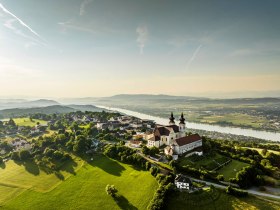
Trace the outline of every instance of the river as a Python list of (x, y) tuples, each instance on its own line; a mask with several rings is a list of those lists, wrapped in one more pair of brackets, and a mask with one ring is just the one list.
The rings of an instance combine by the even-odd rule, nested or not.
[[(212, 131), (236, 135), (240, 135), (252, 137), (266, 140), (279, 141), (280, 143), (280, 133), (263, 131), (259, 131), (250, 129), (219, 126), (217, 125), (213, 125), (198, 123), (186, 122), (186, 127), (188, 128), (202, 130), (208, 131)], [(136, 117), (142, 119), (147, 119), (155, 121), (158, 124), (164, 125), (168, 125), (169, 121), (169, 119), (165, 119), (160, 117), (157, 117), (141, 113), (125, 109), (108, 107), (105, 106), (95, 105), (96, 107), (103, 108), (109, 110), (119, 112), (128, 115)]]

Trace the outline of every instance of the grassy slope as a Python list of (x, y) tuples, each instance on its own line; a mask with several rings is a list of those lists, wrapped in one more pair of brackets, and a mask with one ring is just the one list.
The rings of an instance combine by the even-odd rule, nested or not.
[[(10, 161), (5, 164), (5, 166), (0, 168), (0, 205), (12, 198), (29, 189), (39, 192), (46, 192), (51, 190), (63, 182), (54, 174), (48, 174), (41, 170), (33, 163), (29, 162), (22, 164), (17, 164), (13, 161)], [(71, 174), (75, 174), (75, 171), (82, 167), (83, 161), (75, 157), (75, 161), (69, 161), (63, 165), (60, 172), (66, 180)]]
[(15, 118), (14, 120), (17, 125), (20, 126), (30, 126), (32, 127), (36, 125), (38, 121), (41, 125), (47, 124), (47, 122), (43, 120), (33, 119), (32, 121), (28, 118)]
[(243, 167), (248, 166), (249, 166), (249, 164), (241, 162), (236, 160), (232, 160), (228, 165), (226, 165), (219, 170), (218, 171), (219, 173), (224, 175), (225, 180), (227, 181), (231, 178), (235, 178), (237, 172), (241, 170)]
[(181, 158), (180, 163), (178, 163), (182, 166), (187, 165), (189, 165), (193, 167), (199, 168), (203, 166), (204, 167), (208, 169), (208, 170), (212, 170), (218, 167), (219, 165), (216, 163), (218, 162), (221, 164), (228, 161), (229, 159), (217, 153), (214, 154), (210, 156), (200, 158), (202, 159), (196, 160), (191, 157)]
[(246, 198), (238, 198), (228, 195), (220, 190), (215, 189), (214, 192), (208, 190), (204, 190), (202, 193), (196, 194), (190, 194), (183, 192), (176, 192), (171, 195), (168, 201), (168, 209), (173, 210), (173, 209), (180, 210), (186, 209), (197, 210), (233, 210), (237, 209), (241, 210), (246, 209), (250, 209), (254, 210), (259, 209), (261, 210), (264, 209), (268, 210), (273, 209), (279, 209), (280, 202), (276, 202), (267, 200), (263, 200), (260, 198), (249, 196)]
[[(72, 176), (53, 190), (49, 192), (43, 193), (30, 190), (24, 192), (14, 199), (6, 203), (3, 209), (29, 209), (93, 209), (146, 209), (149, 202), (153, 195), (155, 190), (158, 186), (157, 182), (148, 172), (142, 171), (138, 171), (128, 165), (117, 162), (103, 156), (98, 156), (89, 164), (85, 164), (74, 177)], [(119, 191), (120, 198), (116, 201), (106, 194), (105, 190), (106, 184), (114, 184)]]

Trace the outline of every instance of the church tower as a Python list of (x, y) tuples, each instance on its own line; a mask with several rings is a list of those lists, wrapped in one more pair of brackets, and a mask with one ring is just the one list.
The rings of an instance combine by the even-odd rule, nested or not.
[(171, 118), (170, 116), (169, 120), (170, 118), (169, 125), (175, 125), (175, 120), (174, 122), (175, 119), (173, 115), (173, 112), (171, 112)]
[(182, 112), (180, 119), (179, 127), (180, 137), (185, 137), (186, 136), (186, 132), (185, 119), (183, 114)]

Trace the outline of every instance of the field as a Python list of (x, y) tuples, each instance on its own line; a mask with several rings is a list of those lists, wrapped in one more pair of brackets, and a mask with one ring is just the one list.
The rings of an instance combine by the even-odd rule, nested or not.
[[(181, 158), (179, 163), (182, 167), (188, 165), (197, 168), (204, 168), (210, 171), (215, 169), (224, 163), (228, 162), (230, 159), (226, 157), (216, 153), (213, 154), (209, 156), (198, 157), (194, 156), (194, 157)], [(217, 170), (218, 173), (224, 175), (225, 180), (228, 182), (229, 178), (234, 178), (236, 175), (236, 173), (246, 166), (249, 166), (249, 164), (245, 163), (235, 160), (232, 159), (229, 163), (224, 165), (221, 169)]]
[[(54, 189), (50, 191), (37, 191), (31, 188), (23, 192), (15, 198), (6, 202), (2, 209), (29, 209), (94, 209), (146, 209), (158, 185), (155, 179), (151, 176), (149, 172), (144, 171), (140, 171), (128, 165), (120, 163), (103, 156), (95, 156), (93, 161), (84, 164), (77, 173), (61, 183)], [(114, 199), (106, 194), (105, 190), (106, 184), (114, 184), (118, 190), (118, 197)], [(31, 179), (29, 183), (33, 183)]]
[(31, 122), (30, 118), (15, 118), (13, 119), (18, 126), (28, 126), (32, 127), (36, 125), (38, 122), (43, 125), (46, 124), (47, 124), (47, 122), (43, 120), (34, 119), (33, 118)]
[(241, 170), (244, 167), (249, 166), (249, 164), (241, 162), (236, 160), (232, 160), (228, 165), (226, 165), (219, 170), (218, 169), (218, 173), (223, 174), (226, 181), (227, 181), (231, 178), (235, 178), (237, 172)]
[(49, 174), (39, 169), (37, 165), (31, 162), (20, 163), (16, 163), (13, 161), (9, 161), (4, 165), (2, 164), (0, 168), (0, 206), (5, 202), (12, 198), (13, 198), (25, 191), (30, 190), (43, 193), (51, 190), (57, 186), (62, 182), (61, 177), (65, 177), (63, 178), (66, 179), (76, 172), (82, 166), (83, 162), (81, 159), (75, 158), (74, 161), (69, 161), (62, 166), (60, 173), (60, 178), (53, 173)]
[(215, 124), (228, 124), (234, 126), (245, 126), (250, 127), (256, 129), (258, 129), (262, 127), (262, 125), (268, 123), (268, 122), (269, 121), (262, 117), (245, 114), (239, 113), (233, 113), (221, 115), (203, 114), (197, 115), (197, 113), (192, 113), (188, 115), (187, 114), (188, 119), (202, 123)]
[(168, 203), (167, 209), (174, 210), (172, 209), (184, 210), (182, 209), (201, 210), (233, 210), (237, 209), (241, 210), (246, 209), (250, 209), (254, 210), (258, 209), (262, 210), (263, 209), (269, 210), (275, 209), (279, 209), (280, 202), (276, 201), (263, 200), (260, 198), (249, 196), (245, 198), (237, 198), (227, 194), (220, 190), (216, 189), (212, 189), (208, 188), (199, 193), (189, 194), (185, 192), (179, 192), (173, 193), (171, 197), (169, 198)]
[(193, 167), (200, 168), (202, 167), (210, 171), (215, 169), (220, 166), (220, 165), (225, 163), (230, 160), (230, 159), (219, 154), (215, 153), (213, 155), (209, 156), (195, 157), (197, 156), (191, 157), (189, 157), (181, 158), (179, 163), (181, 166), (188, 165)]

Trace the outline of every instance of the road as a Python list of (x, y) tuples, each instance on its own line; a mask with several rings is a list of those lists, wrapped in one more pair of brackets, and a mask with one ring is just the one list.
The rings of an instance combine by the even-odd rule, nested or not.
[[(254, 190), (247, 190), (248, 193), (252, 195), (266, 197), (280, 200), (280, 196), (264, 193)], [(226, 186), (214, 183), (207, 181), (197, 179), (190, 177), (189, 177), (191, 180), (199, 182), (203, 182), (207, 184), (208, 185), (212, 185), (217, 188), (224, 189), (228, 186)]]
[[(254, 190), (247, 190), (248, 193), (252, 195), (264, 197), (275, 199), (276, 199), (280, 200), (280, 196), (264, 193)], [(208, 185), (212, 185), (217, 188), (224, 189), (226, 189), (227, 186), (211, 182), (198, 179), (197, 179), (190, 177), (189, 177), (191, 180), (199, 182), (203, 182), (207, 184)], [(137, 153), (153, 164), (155, 164), (157, 165), (162, 169), (166, 171), (170, 171), (168, 170), (164, 168), (163, 169), (161, 165), (156, 164), (156, 161), (154, 161), (148, 158), (139, 151)]]

